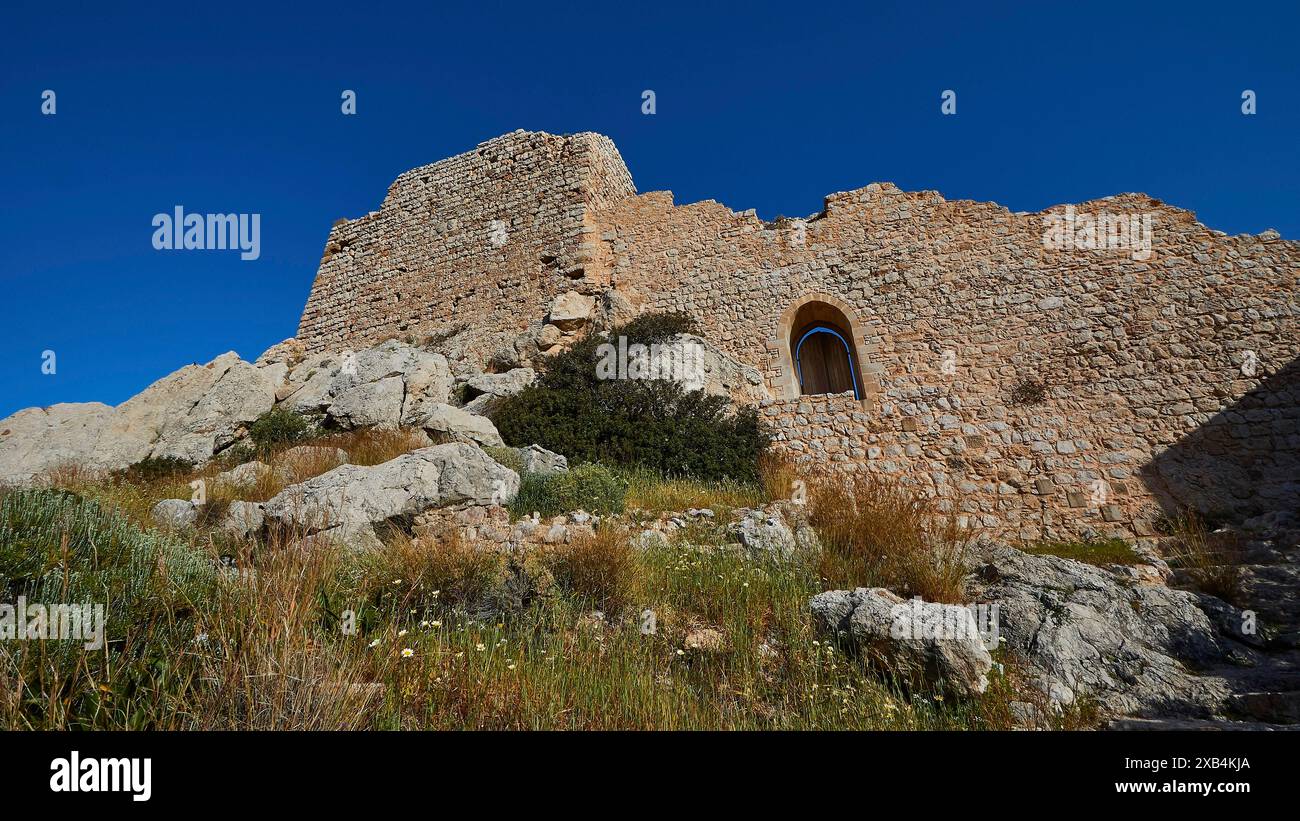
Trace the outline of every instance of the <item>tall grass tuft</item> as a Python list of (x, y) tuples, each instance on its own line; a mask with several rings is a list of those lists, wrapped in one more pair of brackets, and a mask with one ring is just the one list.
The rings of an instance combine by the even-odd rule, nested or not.
[(567, 544), (555, 546), (548, 551), (545, 561), (557, 585), (595, 608), (611, 615), (621, 614), (633, 603), (637, 579), (637, 565), (635, 551), (631, 544), (630, 534), (621, 528), (607, 526), (599, 529), (594, 535), (577, 538)]
[(968, 560), (975, 535), (961, 526), (955, 515), (937, 513), (931, 503), (911, 494), (896, 481), (867, 474), (820, 478), (810, 485), (808, 495), (808, 519), (818, 532), (823, 546), (818, 566), (819, 577), (830, 587), (885, 586), (904, 596), (919, 596), (930, 602), (961, 603)]
[(1237, 534), (1230, 532), (1211, 532), (1197, 512), (1189, 510), (1171, 521), (1172, 536), (1167, 542), (1166, 557), (1172, 567), (1185, 572), (1196, 589), (1234, 604), (1240, 604), (1243, 597), (1243, 575), (1241, 567), (1243, 549)]

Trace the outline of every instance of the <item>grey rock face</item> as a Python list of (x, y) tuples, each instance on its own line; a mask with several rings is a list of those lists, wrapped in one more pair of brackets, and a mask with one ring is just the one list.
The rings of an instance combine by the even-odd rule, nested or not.
[(240, 537), (247, 538), (252, 536), (261, 530), (264, 520), (264, 515), (261, 504), (243, 501), (235, 501), (230, 504), (219, 526), (224, 530)]
[(180, 529), (193, 526), (197, 519), (197, 509), (189, 500), (175, 499), (164, 499), (155, 504), (150, 511), (150, 515), (153, 521), (161, 527), (173, 529)]
[(1218, 714), (1228, 693), (1222, 680), (1194, 675), (1194, 670), (1215, 667), (1247, 649), (1226, 646), (1193, 594), (1157, 585), (1133, 584), (1099, 568), (1054, 556), (1030, 555), (1006, 546), (988, 547), (973, 578), (975, 599), (999, 604), (999, 631), (1007, 646), (1025, 658), (1038, 684), (1054, 704), (1069, 704), (1082, 695), (1096, 699), (1106, 710), (1125, 715), (1159, 714), (1196, 717)]
[(904, 600), (884, 588), (859, 588), (852, 591), (828, 591), (811, 598), (809, 605), (815, 620), (822, 629), (835, 635), (869, 660), (908, 682), (922, 681), (940, 685), (945, 693), (960, 697), (967, 697), (984, 692), (992, 660), (971, 610), (961, 606)]
[(347, 429), (372, 426), (383, 427), (396, 427), (401, 418), (405, 391), (404, 379), (399, 376), (389, 376), (373, 382), (364, 383), (342, 390), (326, 410), (327, 417), (340, 427)]
[(462, 408), (470, 413), (483, 414), (493, 401), (516, 394), (535, 381), (537, 373), (531, 368), (515, 368), (505, 373), (497, 374), (478, 374), (465, 381), (467, 401)]
[(290, 370), (278, 394), (285, 408), (299, 414), (317, 416), (325, 414), (343, 428), (370, 426), (395, 427), (423, 414), (427, 403), (445, 403), (449, 399), (452, 381), (450, 369), (444, 356), (422, 350), (395, 340), (390, 340), (372, 348), (353, 352), (323, 353), (307, 357)]
[(0, 421), (0, 479), (20, 483), (61, 464), (70, 463), (92, 470), (117, 470), (149, 457), (175, 457), (198, 463), (206, 462), (214, 453), (235, 441), (250, 423), (273, 406), (276, 386), (271, 378), (230, 351), (205, 365), (189, 365), (159, 380), (139, 394), (114, 409), (98, 403), (57, 405), (47, 409), (28, 409)]
[(94, 446), (113, 412), (110, 406), (100, 403), (64, 403), (45, 408), (31, 408), (20, 411), (0, 421), (0, 483), (23, 483), (40, 474), (65, 464), (85, 464), (89, 459)]
[(473, 446), (459, 443), (450, 443), (416, 450), (379, 465), (367, 467), (344, 465), (300, 484), (292, 485), (264, 504), (268, 520), (313, 531), (319, 531), (345, 525), (371, 525), (417, 514), (431, 507), (506, 504), (518, 492), (519, 478), (515, 472), (504, 467)]
[(779, 511), (771, 511), (743, 509), (737, 512), (740, 518), (729, 526), (728, 533), (753, 553), (768, 555), (777, 558), (788, 558), (794, 555), (798, 544), (795, 534)]
[(433, 437), (441, 436), (457, 441), (477, 444), (482, 446), (499, 447), (505, 444), (491, 421), (485, 417), (479, 416), (440, 402), (428, 408), (428, 415), (418, 424)]
[(304, 539), (304, 543), (308, 548), (325, 543), (348, 550), (360, 552), (382, 548), (383, 544), (372, 526), (365, 524), (351, 524), (338, 526), (309, 535)]
[(214, 479), (214, 485), (228, 487), (234, 489), (247, 488), (254, 485), (264, 477), (272, 473), (272, 467), (260, 461), (252, 461), (240, 465), (230, 470), (219, 473)]
[(521, 459), (524, 472), (546, 476), (568, 471), (568, 466), (566, 457), (543, 448), (539, 445), (534, 444), (518, 450)]

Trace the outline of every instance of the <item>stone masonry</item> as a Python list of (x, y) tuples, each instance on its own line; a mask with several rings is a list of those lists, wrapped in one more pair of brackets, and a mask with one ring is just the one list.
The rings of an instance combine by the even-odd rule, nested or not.
[[(1216, 516), (1247, 516), (1300, 505), (1300, 244), (1272, 233), (1229, 236), (1199, 224), (1193, 214), (1135, 193), (1074, 205), (1076, 215), (1141, 215), (1150, 221), (1151, 254), (1124, 247), (1051, 249), (1043, 242), (1049, 219), (1066, 214), (1064, 205), (1039, 213), (1013, 213), (993, 203), (946, 200), (935, 192), (905, 192), (886, 182), (829, 196), (816, 216), (768, 223), (711, 201), (676, 206), (669, 191), (638, 194), (615, 146), (604, 136), (513, 132), (459, 156), (400, 175), (377, 212), (334, 226), (297, 335), (310, 352), (369, 344), (391, 336), (444, 334), (458, 325), (496, 334), (539, 330), (555, 297), (575, 293), (634, 311), (683, 310), (697, 317), (702, 336), (723, 352), (762, 371), (770, 397), (760, 408), (782, 447), (818, 466), (889, 473), (1001, 536), (1149, 535), (1158, 516), (1192, 506)], [(860, 394), (800, 396), (790, 353), (792, 325), (807, 306), (842, 317), (859, 366)]]

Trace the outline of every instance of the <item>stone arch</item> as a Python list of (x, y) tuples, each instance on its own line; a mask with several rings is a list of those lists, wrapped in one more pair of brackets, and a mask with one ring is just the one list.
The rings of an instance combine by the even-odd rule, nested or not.
[[(810, 334), (824, 329), (825, 335), (818, 340), (836, 350), (842, 344), (849, 368), (848, 379), (856, 398), (865, 402), (879, 392), (878, 367), (866, 358), (878, 348), (866, 334), (863, 323), (852, 306), (836, 296), (822, 292), (812, 292), (804, 295), (790, 304), (778, 319), (775, 336), (767, 341), (770, 348), (775, 349), (780, 365), (774, 387), (782, 398), (792, 399), (806, 394), (801, 384), (800, 343), (806, 341)], [(814, 384), (814, 389), (823, 386)]]

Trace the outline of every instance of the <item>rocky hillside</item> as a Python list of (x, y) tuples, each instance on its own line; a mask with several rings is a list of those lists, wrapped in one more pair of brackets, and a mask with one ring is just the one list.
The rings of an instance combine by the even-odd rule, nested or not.
[[(488, 364), (465, 355), (455, 334), (420, 345), (393, 340), (362, 350), (306, 355), (294, 341), (279, 344), (250, 364), (230, 353), (171, 374), (116, 408), (94, 403), (25, 410), (0, 422), (0, 484), (61, 488), (139, 518), (139, 525), (248, 580), (282, 571), (279, 547), (294, 546), (289, 556), (341, 556), (358, 567), (331, 580), (367, 578), (365, 567), (411, 561), (422, 570), (389, 571), (400, 588), (415, 574), (438, 588), (417, 610), (424, 625), (456, 621), (463, 636), (480, 635), (482, 624), (547, 616), (527, 629), (561, 643), (596, 641), (595, 669), (609, 649), (641, 660), (618, 674), (670, 682), (708, 670), (711, 686), (736, 675), (768, 690), (765, 726), (893, 726), (878, 712), (935, 696), (899, 726), (1151, 726), (1290, 727), (1299, 722), (1295, 593), (1300, 523), (1281, 515), (1255, 522), (1254, 533), (1197, 533), (1142, 545), (1127, 561), (1076, 561), (1058, 548), (1020, 550), (973, 533), (956, 536), (916, 519), (915, 532), (901, 534), (896, 523), (916, 513), (905, 503), (872, 519), (860, 504), (834, 509), (816, 483), (807, 499), (795, 490), (796, 465), (767, 466), (762, 486), (704, 485), (578, 465), (534, 443), (505, 443), (488, 415), (496, 402), (534, 383), (542, 350)], [(0, 581), (21, 592), (34, 535), (23, 524), (27, 509), (67, 501), (0, 488)], [(853, 720), (791, 706), (822, 672), (795, 642), (832, 652), (833, 682)], [(747, 384), (745, 369), (710, 350), (701, 389), (729, 397)], [(376, 645), (399, 640), (412, 628), (406, 615), (386, 610), (366, 633)], [(452, 663), (466, 652), (462, 638), (439, 633), (418, 651)], [(718, 704), (693, 702), (700, 726), (749, 726)], [(1237, 540), (1241, 553), (1178, 554), (1188, 540)], [(355, 684), (367, 692), (396, 685), (391, 669)], [(972, 624), (972, 604), (997, 605), (993, 625)], [(954, 583), (915, 581), (955, 567)], [(1208, 584), (1231, 561), (1231, 587)], [(385, 596), (354, 589), (371, 612)], [(320, 642), (319, 626), (304, 626), (304, 648)], [(501, 676), (523, 662), (503, 655)], [(211, 613), (204, 629), (229, 629)], [(301, 426), (281, 436), (275, 425)]]

